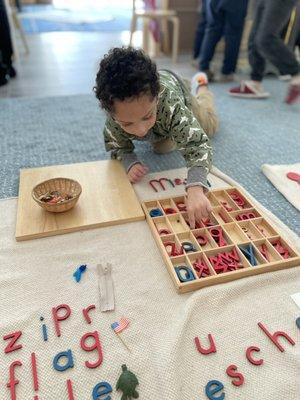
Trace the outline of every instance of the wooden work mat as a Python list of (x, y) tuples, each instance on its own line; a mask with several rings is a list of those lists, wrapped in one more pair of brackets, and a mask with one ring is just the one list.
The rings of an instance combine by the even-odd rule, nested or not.
[[(145, 218), (142, 208), (122, 166), (119, 161), (110, 160), (93, 162), (45, 167), (41, 168), (26, 169), (20, 170), (20, 179), (16, 231), (16, 240), (19, 241), (67, 233), (86, 229), (112, 225), (141, 220)], [(55, 177), (64, 177), (77, 180), (82, 185), (82, 193), (75, 207), (69, 211), (62, 213), (51, 213), (44, 210), (32, 199), (31, 192), (34, 186), (43, 181)]]

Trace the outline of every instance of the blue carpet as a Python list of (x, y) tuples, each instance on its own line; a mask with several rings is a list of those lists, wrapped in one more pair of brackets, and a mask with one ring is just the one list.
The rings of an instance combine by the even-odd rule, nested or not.
[[(228, 97), (226, 93), (227, 85), (215, 85), (211, 88), (215, 94), (217, 106), (221, 120), (220, 132), (213, 141), (215, 150), (214, 163), (218, 168), (238, 181), (259, 201), (276, 215), (292, 229), (300, 234), (300, 214), (269, 182), (261, 172), (260, 167), (263, 163), (282, 164), (299, 162), (300, 150), (299, 130), (300, 124), (300, 104), (290, 107), (282, 103), (287, 85), (276, 80), (266, 80), (266, 87), (272, 93), (272, 98), (266, 101), (258, 100), (240, 100)], [(95, 99), (91, 94), (52, 98), (18, 99), (0, 99), (0, 150), (1, 154), (0, 177), (0, 198), (18, 195), (18, 185), (19, 169), (23, 168), (106, 159), (110, 156), (105, 151), (101, 135), (105, 117), (99, 109)], [(136, 150), (152, 172), (184, 166), (184, 161), (177, 152), (163, 156), (152, 154), (147, 143), (138, 143)]]
[[(112, 16), (111, 20), (101, 20), (102, 15), (98, 11), (99, 17), (99, 21), (95, 22), (68, 22), (68, 12), (63, 10), (58, 11), (65, 17), (66, 21), (52, 20), (41, 17), (35, 17), (34, 14), (42, 11), (44, 15), (48, 11), (49, 13), (55, 9), (50, 6), (24, 6), (22, 12), (21, 24), (26, 34), (32, 34), (50, 32), (74, 31), (101, 32), (118, 32), (126, 30), (130, 30), (130, 25), (132, 13), (132, 9), (118, 9), (118, 10), (106, 8), (103, 16)], [(30, 11), (30, 15), (26, 16)]]

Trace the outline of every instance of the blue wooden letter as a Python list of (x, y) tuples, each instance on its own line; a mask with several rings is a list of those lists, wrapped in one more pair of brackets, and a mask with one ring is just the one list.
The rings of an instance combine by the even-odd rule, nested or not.
[[(68, 351), (61, 352), (56, 355), (53, 360), (53, 366), (56, 370), (61, 372), (74, 367), (72, 352), (71, 350), (66, 350)], [(65, 365), (59, 365), (59, 360), (63, 357), (67, 359), (67, 361)]]
[(220, 382), (216, 380), (212, 380), (208, 382), (205, 389), (205, 392), (207, 396), (210, 400), (223, 400), (225, 397), (225, 393), (221, 393), (220, 396), (216, 397), (215, 398), (214, 394), (224, 389), (224, 385)]
[(92, 393), (93, 399), (94, 400), (98, 400), (102, 399), (103, 400), (111, 400), (111, 396), (108, 396), (104, 398), (101, 396), (103, 396), (112, 392), (113, 389), (112, 388), (110, 384), (106, 382), (99, 382), (94, 388)]

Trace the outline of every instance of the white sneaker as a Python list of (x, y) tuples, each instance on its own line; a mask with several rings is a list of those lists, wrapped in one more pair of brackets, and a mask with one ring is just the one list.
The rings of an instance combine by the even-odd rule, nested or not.
[(198, 91), (198, 89), (202, 86), (207, 86), (208, 84), (208, 78), (205, 72), (197, 72), (193, 77), (191, 81), (191, 94), (195, 96), (197, 95)]

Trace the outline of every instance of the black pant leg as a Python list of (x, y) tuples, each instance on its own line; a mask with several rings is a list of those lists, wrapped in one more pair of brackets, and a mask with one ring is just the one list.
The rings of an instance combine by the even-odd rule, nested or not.
[(257, 81), (262, 81), (264, 75), (266, 63), (265, 58), (258, 49), (256, 41), (256, 37), (258, 33), (262, 20), (265, 8), (265, 0), (257, 0), (256, 7), (254, 11), (253, 23), (251, 31), (249, 36), (248, 43), (248, 57), (249, 63), (251, 67), (251, 79)]
[(298, 0), (265, 0), (266, 5), (260, 29), (256, 38), (257, 45), (261, 51), (272, 64), (277, 67), (282, 75), (297, 75), (300, 71), (300, 66), (293, 51), (286, 45), (281, 37), (282, 30), (285, 27)]
[(223, 74), (230, 74), (235, 72), (237, 63), (240, 46), (244, 27), (245, 19), (247, 12), (248, 0), (240, 0), (233, 5), (231, 7), (225, 8), (225, 29), (224, 33), (225, 39), (225, 49), (223, 66), (222, 71)]
[(4, 0), (0, 0), (0, 48), (2, 63), (9, 67), (12, 63), (12, 56), (13, 52), (12, 43), (9, 24), (7, 14), (5, 7)]

